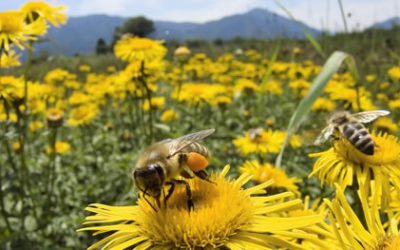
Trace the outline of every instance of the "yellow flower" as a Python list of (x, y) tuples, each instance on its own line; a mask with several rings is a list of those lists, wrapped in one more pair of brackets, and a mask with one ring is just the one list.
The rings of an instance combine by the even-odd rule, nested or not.
[(388, 96), (384, 93), (378, 93), (377, 95), (377, 99), (382, 101), (386, 103), (390, 100), (389, 99)]
[(289, 87), (294, 90), (298, 91), (298, 93), (302, 96), (304, 96), (306, 92), (307, 92), (311, 85), (311, 83), (303, 79), (296, 79), (298, 80), (293, 80), (289, 82)]
[(179, 112), (178, 114), (175, 110), (171, 109), (168, 109), (164, 111), (161, 116), (161, 121), (165, 123), (167, 123), (173, 120), (175, 120), (179, 118)]
[(156, 212), (141, 197), (138, 201), (138, 205), (130, 206), (110, 206), (99, 204), (93, 204), (85, 209), (95, 214), (86, 218), (85, 227), (78, 231), (94, 231), (94, 235), (101, 233), (109, 233), (106, 237), (89, 247), (93, 249), (102, 246), (106, 249), (122, 249), (126, 248), (139, 249), (213, 249), (217, 248), (238, 249), (268, 249), (285, 248), (294, 249), (300, 247), (295, 241), (308, 237), (318, 239), (309, 233), (304, 233), (297, 230), (320, 223), (323, 218), (319, 215), (314, 215), (291, 217), (284, 218), (278, 215), (297, 207), (301, 207), (301, 200), (296, 199), (288, 201), (282, 200), (292, 195), (288, 192), (271, 196), (253, 196), (265, 193), (264, 189), (271, 185), (271, 181), (244, 190), (243, 185), (250, 181), (251, 175), (243, 174), (236, 180), (224, 179), (230, 167), (228, 166), (218, 175), (212, 175), (211, 179), (215, 184), (210, 183), (196, 178), (188, 181), (194, 198), (194, 211), (188, 212), (186, 204), (186, 194), (184, 189), (176, 189), (173, 193), (166, 206), (161, 205)]
[(390, 87), (390, 83), (388, 82), (384, 82), (380, 83), (380, 86), (379, 86), (381, 90), (382, 90), (386, 89)]
[(388, 74), (391, 79), (398, 81), (400, 81), (400, 66), (395, 66), (391, 67), (388, 71)]
[[(151, 103), (151, 107), (154, 109), (159, 109), (165, 105), (165, 97), (159, 96), (157, 97), (152, 97), (150, 101)], [(149, 100), (146, 99), (144, 103), (143, 102), (143, 107), (142, 107), (144, 111), (148, 111), (150, 109), (150, 105)]]
[(12, 101), (15, 100), (22, 100), (24, 91), (24, 80), (22, 77), (18, 78), (13, 76), (0, 76), (0, 98), (4, 98), (4, 99)]
[(372, 74), (368, 74), (368, 76), (367, 74), (365, 78), (366, 80), (366, 81), (370, 83), (375, 81), (377, 79), (376, 75)]
[(34, 121), (30, 123), (29, 126), (30, 131), (35, 132), (38, 130), (39, 130), (44, 127), (44, 124), (42, 122), (38, 121)]
[(46, 24), (42, 19), (38, 19), (38, 21), (31, 24), (25, 24), (23, 16), (20, 12), (14, 11), (7, 11), (5, 12), (0, 12), (0, 50), (3, 50), (7, 52), (10, 51), (10, 45), (16, 45), (19, 49), (23, 49), (27, 46), (27, 41), (36, 40), (38, 35), (44, 35), (47, 29)]
[(117, 70), (116, 69), (115, 66), (108, 66), (107, 69), (108, 72), (113, 73)]
[(75, 80), (76, 78), (76, 76), (67, 71), (62, 69), (57, 68), (47, 72), (45, 76), (45, 82), (51, 84), (59, 84), (65, 81), (70, 80)]
[(95, 105), (91, 104), (87, 104), (85, 105), (79, 106), (71, 110), (70, 115), (69, 113), (68, 125), (72, 127), (84, 125), (86, 125), (92, 122), (92, 121), (96, 116), (98, 111), (98, 107)]
[(210, 104), (214, 106), (226, 107), (227, 105), (232, 103), (232, 98), (227, 96), (221, 95), (220, 96), (216, 96), (215, 98), (210, 100)]
[(71, 105), (78, 105), (88, 103), (92, 101), (92, 97), (87, 94), (80, 92), (74, 92), (70, 97), (68, 101)]
[(18, 141), (12, 144), (12, 148), (14, 152), (19, 152), (21, 149), (21, 143)]
[(240, 92), (252, 93), (257, 91), (259, 90), (259, 86), (255, 83), (253, 81), (246, 79), (242, 78), (237, 80), (235, 85), (234, 87), (235, 91)]
[(233, 143), (239, 152), (243, 155), (248, 155), (253, 153), (260, 154), (272, 153), (275, 154), (279, 152), (283, 143), (285, 138), (285, 134), (278, 131), (268, 130), (267, 132), (261, 129), (257, 131), (253, 130), (244, 134), (244, 136), (236, 138)]
[(7, 52), (9, 53), (4, 53), (0, 54), (0, 69), (3, 68), (8, 68), (20, 66), (21, 64), (19, 60), (19, 55), (13, 50), (11, 50)]
[(261, 85), (261, 90), (264, 92), (273, 94), (279, 96), (281, 96), (283, 92), (282, 86), (281, 82), (280, 82), (276, 80), (269, 80), (265, 82)]
[(396, 123), (392, 121), (389, 117), (382, 117), (380, 118), (374, 122), (373, 127), (376, 128), (383, 129), (387, 131), (385, 132), (395, 133), (398, 131), (398, 127)]
[(190, 103), (191, 104), (195, 104), (204, 101), (211, 103), (217, 96), (226, 94), (227, 90), (227, 87), (219, 84), (196, 83), (183, 83), (180, 93), (176, 88), (172, 95), (172, 98)]
[(292, 50), (293, 55), (294, 54), (298, 54), (302, 53), (302, 50), (300, 48), (296, 47), (295, 46)]
[(46, 114), (47, 122), (50, 128), (51, 127), (57, 127), (61, 126), (63, 121), (64, 113), (61, 109), (55, 108), (51, 108), (47, 110)]
[(389, 101), (388, 105), (390, 109), (400, 109), (400, 99), (396, 99), (398, 100), (393, 100)]
[(52, 6), (45, 2), (27, 2), (29, 3), (25, 3), (21, 8), (21, 12), (27, 17), (25, 18), (29, 23), (36, 21), (39, 17), (43, 18), (54, 26), (58, 27), (62, 24), (65, 24), (67, 20), (67, 16), (64, 13), (66, 9), (66, 7), (61, 5), (62, 6)]
[(312, 110), (321, 110), (331, 112), (335, 110), (336, 108), (336, 106), (334, 102), (328, 99), (319, 97), (321, 98), (317, 98), (312, 107)]
[(247, 173), (252, 175), (252, 179), (257, 183), (263, 183), (268, 181), (273, 180), (273, 182), (270, 188), (283, 188), (293, 192), (298, 193), (298, 187), (295, 183), (301, 182), (301, 179), (295, 178), (296, 177), (289, 178), (283, 169), (277, 168), (271, 164), (267, 163), (261, 164), (257, 161), (253, 160), (251, 161), (246, 161), (239, 169), (239, 173)]
[(91, 67), (88, 65), (80, 65), (79, 67), (79, 71), (84, 72), (90, 72), (91, 71)]
[(191, 52), (188, 48), (184, 46), (182, 46), (178, 47), (174, 52), (174, 55), (177, 56), (187, 56), (191, 54)]
[(385, 134), (379, 134), (371, 133), (375, 146), (373, 155), (367, 155), (361, 152), (352, 145), (347, 139), (341, 138), (335, 141), (333, 147), (324, 152), (311, 154), (310, 157), (319, 157), (313, 167), (313, 170), (310, 176), (315, 175), (319, 178), (322, 184), (326, 183), (332, 186), (336, 183), (343, 189), (353, 184), (354, 176), (359, 183), (360, 174), (358, 173), (365, 171), (371, 179), (373, 175), (374, 180), (386, 191), (382, 197), (382, 200), (386, 205), (388, 197), (389, 191), (391, 185), (400, 189), (400, 145), (397, 138), (393, 136)]
[[(70, 144), (67, 142), (61, 141), (57, 141), (55, 145), (55, 150), (57, 154), (63, 155), (69, 152), (70, 150)], [(51, 147), (49, 147), (47, 148), (47, 153), (49, 154), (53, 153), (51, 152), (53, 151)]]
[[(357, 250), (372, 249), (394, 250), (400, 248), (399, 222), (388, 212), (388, 226), (385, 226), (383, 222), (384, 217), (381, 217), (377, 201), (373, 199), (371, 203), (368, 202), (369, 188), (368, 180), (367, 179), (361, 183), (358, 192), (358, 197), (361, 203), (362, 213), (357, 215), (353, 208), (346, 199), (346, 197), (343, 189), (338, 186), (336, 188), (336, 198), (332, 201), (324, 200), (332, 212), (329, 216), (329, 219), (342, 249), (352, 249)], [(379, 185), (375, 185), (377, 191), (382, 195), (382, 190)]]
[(162, 45), (162, 41), (155, 41), (148, 38), (133, 37), (129, 36), (125, 36), (119, 40), (116, 44), (114, 48), (115, 55), (119, 58), (126, 61), (133, 62), (131, 61), (147, 62), (155, 60), (162, 59), (166, 53), (166, 48)]

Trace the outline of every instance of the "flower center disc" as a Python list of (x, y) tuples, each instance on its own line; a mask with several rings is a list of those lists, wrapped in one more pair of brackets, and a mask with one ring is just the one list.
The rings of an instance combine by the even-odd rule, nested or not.
[(230, 236), (234, 235), (237, 230), (241, 229), (249, 223), (255, 208), (249, 197), (241, 187), (232, 182), (221, 177), (217, 177), (213, 179), (215, 184), (198, 179), (194, 179), (189, 181), (193, 196), (194, 207), (194, 211), (189, 212), (187, 205), (187, 197), (185, 189), (183, 185), (177, 185), (173, 194), (170, 198), (166, 207), (162, 204), (161, 208), (156, 212), (142, 199), (138, 201), (140, 209), (139, 215), (136, 222), (139, 224), (143, 234), (153, 241), (155, 245), (159, 245), (165, 247), (178, 247), (182, 248), (189, 247), (218, 247), (228, 240)]

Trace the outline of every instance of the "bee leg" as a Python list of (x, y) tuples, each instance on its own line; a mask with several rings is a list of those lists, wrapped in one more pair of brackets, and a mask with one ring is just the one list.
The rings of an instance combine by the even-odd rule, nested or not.
[(164, 184), (169, 185), (170, 185), (170, 189), (169, 187), (168, 192), (164, 199), (164, 206), (166, 207), (168, 199), (170, 198), (175, 188), (175, 183), (173, 182), (167, 182)]
[(183, 180), (172, 180), (177, 184), (181, 184), (185, 185), (187, 197), (188, 197), (187, 202), (187, 204), (189, 212), (193, 210), (194, 210), (194, 204), (193, 202), (191, 189), (189, 183)]
[(208, 173), (204, 170), (199, 170), (201, 171), (194, 172), (195, 175), (201, 179), (211, 183), (216, 184), (216, 183), (210, 180), (209, 177)]
[(161, 208), (160, 197), (159, 195), (158, 197), (154, 198), (156, 199), (157, 207), (160, 208)]

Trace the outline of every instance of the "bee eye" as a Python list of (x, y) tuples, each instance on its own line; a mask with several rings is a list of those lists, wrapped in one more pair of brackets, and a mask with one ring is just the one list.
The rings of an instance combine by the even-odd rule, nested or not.
[(162, 181), (163, 179), (164, 181), (164, 172), (162, 168), (159, 164), (152, 164), (154, 165), (150, 165), (149, 169), (155, 170)]

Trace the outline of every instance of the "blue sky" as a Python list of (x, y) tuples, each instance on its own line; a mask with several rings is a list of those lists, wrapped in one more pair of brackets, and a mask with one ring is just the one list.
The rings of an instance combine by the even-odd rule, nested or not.
[[(186, 21), (203, 22), (220, 18), (224, 16), (238, 13), (242, 13), (256, 7), (267, 8), (279, 14), (285, 15), (276, 4), (273, 0), (48, 0), (48, 2), (58, 4), (64, 4), (68, 6), (68, 14), (72, 16), (78, 16), (101, 13), (105, 14), (121, 16), (129, 16), (144, 15), (154, 20), (181, 21)], [(332, 31), (343, 30), (343, 24), (340, 14), (337, 0), (280, 0), (281, 4), (291, 11), (296, 18), (314, 27), (328, 29)], [(348, 23), (351, 29), (361, 29), (379, 21), (385, 20), (391, 17), (400, 15), (400, 0), (342, 0), (346, 13), (351, 13)], [(0, 11), (19, 8), (27, 0), (0, 0)]]

